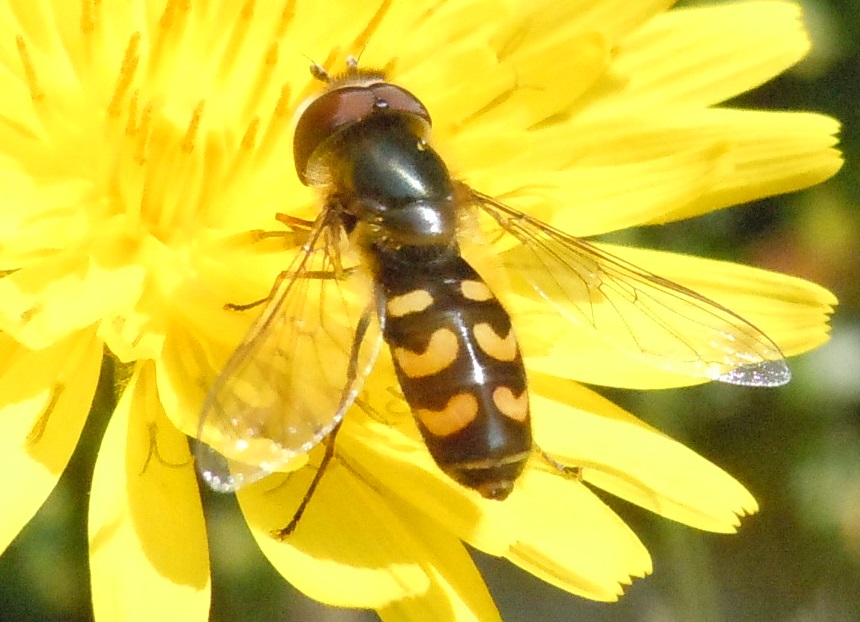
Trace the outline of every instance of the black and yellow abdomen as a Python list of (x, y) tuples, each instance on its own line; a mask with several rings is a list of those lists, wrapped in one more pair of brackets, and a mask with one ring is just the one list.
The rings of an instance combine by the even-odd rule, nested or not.
[(514, 481), (522, 471), (532, 447), (526, 378), (521, 355), (509, 316), (480, 276), (458, 254), (443, 253), (423, 260), (399, 257), (399, 253), (386, 254), (377, 264), (377, 281), (386, 305), (385, 340), (389, 345), (401, 388), (433, 458), (446, 473), (461, 484), (477, 490), (485, 497), (502, 500), (511, 492)]

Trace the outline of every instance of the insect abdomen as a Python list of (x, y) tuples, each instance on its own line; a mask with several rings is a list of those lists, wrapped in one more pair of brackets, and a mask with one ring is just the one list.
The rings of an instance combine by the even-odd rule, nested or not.
[(529, 455), (532, 446), (526, 378), (519, 348), (507, 313), (478, 274), (460, 256), (455, 255), (423, 265), (390, 263), (379, 267), (379, 279), (386, 305), (385, 339), (390, 347), (400, 385), (432, 456), (443, 471), (463, 485), (477, 490), (485, 497), (502, 500), (509, 494)]

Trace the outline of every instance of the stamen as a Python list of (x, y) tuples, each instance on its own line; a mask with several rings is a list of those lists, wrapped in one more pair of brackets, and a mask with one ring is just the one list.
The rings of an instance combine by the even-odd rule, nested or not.
[(372, 36), (383, 20), (391, 6), (393, 0), (384, 0), (374, 15), (369, 21), (364, 29), (355, 39), (350, 49), (360, 52), (364, 50)]
[(43, 311), (43, 305), (39, 303), (36, 303), (30, 307), (26, 309), (22, 310), (19, 316), (22, 324), (25, 324), (29, 322), (39, 313)]
[(253, 86), (250, 90), (244, 106), (243, 113), (248, 117), (253, 116), (256, 112), (263, 94), (269, 85), (278, 61), (279, 53), (279, 43), (276, 41), (270, 45), (263, 62), (258, 68), (257, 75)]
[(144, 108), (141, 115), (141, 119), (138, 127), (137, 138), (134, 154), (135, 162), (141, 166), (145, 164), (146, 160), (146, 148), (149, 141), (152, 119), (153, 106), (150, 101)]
[(239, 152), (246, 151), (253, 151), (256, 136), (260, 123), (259, 118), (255, 118), (249, 123), (239, 148)]
[(234, 23), (233, 28), (221, 58), (221, 62), (217, 74), (220, 80), (225, 80), (233, 68), (239, 52), (245, 40), (253, 16), (255, 0), (246, 0), (240, 12), (239, 18)]
[(287, 30), (295, 15), (295, 7), (296, 3), (295, 0), (287, 0), (284, 5), (280, 19), (274, 33), (276, 39), (283, 37)]
[(29, 433), (26, 440), (29, 445), (33, 445), (39, 442), (42, 438), (46, 429), (48, 421), (58, 402), (61, 395), (65, 389), (65, 385), (58, 383), (52, 386), (51, 391), (50, 399), (45, 409), (38, 419)]
[(437, 14), (440, 9), (444, 6), (444, 3), (440, 2), (426, 8), (423, 12), (419, 13), (413, 23), (413, 29), (417, 30), (420, 24), (425, 23), (435, 15)]
[(91, 0), (81, 0), (81, 15), (80, 24), (81, 32), (85, 35), (91, 34), (95, 29), (96, 22), (95, 11), (95, 3)]
[(163, 457), (160, 452), (157, 439), (158, 431), (158, 425), (154, 422), (150, 422), (146, 424), (149, 438), (149, 444), (146, 458), (138, 475), (144, 475), (153, 459), (159, 464), (167, 468), (182, 468), (188, 466), (193, 460), (190, 455), (181, 463), (168, 460)]
[(290, 88), (288, 84), (284, 84), (274, 110), (257, 149), (255, 155), (255, 162), (260, 162), (265, 158), (269, 156), (276, 143), (284, 134), (284, 126), (289, 122), (289, 112)]
[(187, 0), (169, 0), (159, 20), (159, 28), (163, 31), (169, 31), (177, 18), (187, 13), (190, 8), (190, 2)]
[(260, 121), (257, 116), (251, 120), (247, 127), (229, 170), (225, 176), (223, 183), (224, 187), (229, 187), (234, 179), (244, 170), (254, 151), (256, 141), (256, 137), (260, 126)]
[(141, 37), (141, 33), (137, 30), (130, 38), (123, 59), (120, 69), (116, 85), (110, 102), (107, 109), (108, 115), (114, 118), (119, 117), (121, 110), (121, 103), (132, 83), (139, 63), (140, 57), (138, 51)]
[(186, 131), (181, 143), (181, 148), (183, 152), (190, 154), (194, 150), (196, 136), (198, 131), (202, 114), (205, 104), (205, 100), (201, 100), (193, 112)]
[(157, 35), (151, 49), (151, 58), (148, 66), (150, 78), (155, 78), (164, 65), (161, 60), (167, 44), (171, 35), (178, 36), (190, 9), (190, 0), (169, 0), (159, 19)]
[(457, 123), (455, 127), (459, 128), (465, 126), (482, 116), (501, 106), (513, 96), (519, 86), (515, 84), (491, 100), (481, 108), (472, 113)]
[[(194, 220), (200, 206), (200, 193), (205, 191), (207, 178), (200, 166), (207, 156), (194, 156), (194, 150), (212, 148), (213, 142), (207, 143), (205, 134), (199, 136), (202, 117), (207, 102), (201, 99), (191, 114), (185, 133), (177, 144), (173, 140), (173, 133), (162, 126), (153, 127), (151, 155), (147, 162), (143, 191), (141, 195), (142, 218), (149, 223), (151, 232), (161, 240), (165, 242), (183, 234)], [(210, 154), (210, 161), (221, 159), (215, 154)]]
[(134, 136), (137, 131), (137, 119), (139, 96), (139, 90), (135, 89), (132, 94), (130, 99), (126, 125), (125, 131), (125, 135), (130, 137)]
[(16, 40), (19, 56), (21, 60), (31, 98), (35, 102), (40, 102), (44, 100), (45, 94), (39, 85), (36, 75), (34, 66), (31, 60), (24, 40), (22, 36), (18, 35)]

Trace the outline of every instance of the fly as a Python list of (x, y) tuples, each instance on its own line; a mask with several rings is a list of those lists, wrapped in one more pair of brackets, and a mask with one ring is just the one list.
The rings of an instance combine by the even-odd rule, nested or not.
[[(330, 78), (319, 66), (312, 71), (327, 85), (301, 112), (294, 135), (294, 162), (301, 182), (325, 190), (320, 213), (310, 227), (307, 241), (275, 284), (264, 309), (209, 391), (201, 416), (197, 464), (204, 480), (216, 491), (232, 492), (277, 470), (336, 431), (371, 370), (383, 342), (389, 348), (402, 392), (432, 457), (448, 477), (492, 500), (507, 498), (533, 450), (526, 371), (511, 317), (485, 280), (462, 255), (463, 215), (474, 211), (488, 215), (508, 241), (499, 257), (509, 272), (529, 283), (546, 309), (598, 333), (607, 324), (614, 328), (603, 336), (646, 361), (673, 372), (740, 385), (779, 386), (791, 378), (780, 348), (757, 328), (728, 309), (691, 290), (642, 269), (454, 180), (430, 141), (431, 118), (422, 101), (378, 71), (359, 69), (353, 60), (343, 76)], [(281, 535), (290, 531), (309, 498), (309, 492), (292, 523)], [(334, 455), (330, 440), (324, 462)], [(323, 473), (320, 467), (310, 491)]]

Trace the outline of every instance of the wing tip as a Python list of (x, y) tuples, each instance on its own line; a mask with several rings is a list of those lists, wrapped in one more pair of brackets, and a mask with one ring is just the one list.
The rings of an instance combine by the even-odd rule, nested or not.
[(724, 373), (719, 374), (715, 379), (722, 382), (742, 386), (771, 387), (778, 387), (786, 384), (791, 380), (792, 374), (784, 359), (777, 360), (767, 360), (756, 363), (739, 366)]
[(244, 478), (240, 475), (235, 476), (229, 473), (225, 475), (219, 474), (212, 470), (205, 470), (199, 469), (201, 479), (205, 482), (210, 489), (219, 493), (232, 493), (241, 488), (244, 482)]

